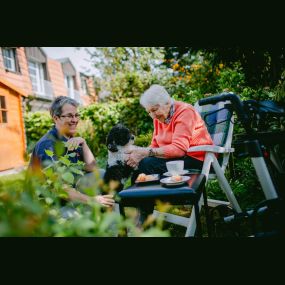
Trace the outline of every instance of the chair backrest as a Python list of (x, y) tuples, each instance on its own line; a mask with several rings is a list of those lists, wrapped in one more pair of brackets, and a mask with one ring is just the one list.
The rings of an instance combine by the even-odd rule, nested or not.
[[(227, 101), (225, 102), (218, 102), (217, 104), (200, 106), (198, 102), (194, 105), (195, 109), (199, 112), (205, 123), (209, 133), (215, 145), (227, 148), (231, 147), (233, 132), (234, 120), (233, 115), (233, 111), (231, 107), (231, 101)], [(221, 166), (223, 171), (224, 171), (228, 163), (229, 158), (229, 154), (225, 154), (223, 155), (219, 155), (218, 160)]]

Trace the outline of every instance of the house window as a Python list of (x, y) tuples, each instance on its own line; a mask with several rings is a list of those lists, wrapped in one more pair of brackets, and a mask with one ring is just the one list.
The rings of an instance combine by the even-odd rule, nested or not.
[(81, 85), (83, 92), (84, 95), (89, 95), (87, 83), (86, 79), (83, 77), (81, 77)]
[(75, 98), (74, 89), (75, 89), (74, 86), (74, 81), (73, 76), (69, 76), (65, 75), (65, 84), (68, 90), (68, 96), (74, 99)]
[(0, 123), (7, 123), (7, 110), (6, 105), (5, 96), (0, 96)]
[(29, 66), (29, 72), (31, 80), (33, 90), (36, 94), (43, 95), (44, 95), (44, 71), (43, 66), (42, 64), (37, 62), (30, 61), (28, 62)]
[(2, 48), (2, 54), (4, 62), (5, 69), (9, 71), (16, 72), (20, 72), (19, 66), (17, 60), (16, 52), (16, 48)]

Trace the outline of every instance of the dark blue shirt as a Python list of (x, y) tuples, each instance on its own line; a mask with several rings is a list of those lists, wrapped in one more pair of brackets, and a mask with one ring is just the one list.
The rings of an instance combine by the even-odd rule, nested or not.
[[(83, 161), (82, 147), (80, 147), (75, 150), (71, 151), (67, 151), (67, 148), (62, 144), (68, 140), (68, 139), (58, 133), (58, 131), (55, 126), (51, 130), (40, 139), (35, 146), (31, 158), (29, 168), (33, 169), (38, 166), (43, 167), (47, 166), (52, 160), (51, 157), (46, 154), (45, 150), (51, 150), (54, 154), (52, 159), (57, 160), (57, 154), (59, 149), (61, 149), (61, 153), (58, 155), (63, 155), (67, 153), (75, 152), (77, 154), (73, 157), (69, 157), (69, 160), (74, 163), (79, 161)], [(57, 149), (57, 145), (59, 146)]]

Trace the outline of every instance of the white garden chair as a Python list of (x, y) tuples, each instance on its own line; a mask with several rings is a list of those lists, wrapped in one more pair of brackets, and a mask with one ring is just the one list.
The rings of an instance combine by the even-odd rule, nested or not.
[[(209, 206), (226, 205), (231, 205), (237, 214), (242, 212), (242, 211), (226, 178), (224, 173), (229, 161), (229, 155), (235, 150), (231, 147), (233, 132), (234, 119), (230, 101), (225, 102), (220, 102), (214, 105), (199, 106), (198, 102), (194, 105), (195, 109), (199, 112), (204, 120), (210, 134), (215, 145), (202, 145), (189, 148), (187, 152), (205, 151), (206, 153), (203, 167), (201, 173), (205, 175), (207, 180), (212, 179), (217, 179), (221, 188), (229, 201), (224, 201), (209, 199), (207, 200)], [(176, 215), (169, 213), (164, 213), (154, 210), (153, 214), (155, 217), (162, 216), (165, 221), (186, 227), (186, 231), (185, 236), (187, 237), (195, 235), (196, 226), (195, 211), (192, 210), (189, 218)], [(201, 199), (198, 206), (201, 208), (203, 199)]]

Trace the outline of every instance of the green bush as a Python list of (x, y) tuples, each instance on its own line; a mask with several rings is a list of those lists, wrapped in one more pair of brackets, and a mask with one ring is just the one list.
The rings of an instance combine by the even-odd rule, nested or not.
[(146, 134), (142, 134), (137, 137), (135, 137), (135, 145), (143, 147), (146, 147), (150, 145), (152, 137), (152, 132)]
[(29, 154), (32, 150), (35, 144), (42, 136), (46, 134), (48, 130), (50, 130), (53, 124), (53, 122), (48, 112), (43, 112), (37, 111), (39, 112), (31, 112), (25, 113), (24, 118), (25, 126), (27, 141), (27, 151)]
[(89, 106), (81, 110), (81, 114), (84, 121), (87, 120), (92, 123), (92, 127), (84, 128), (85, 131), (78, 130), (80, 134), (84, 135), (85, 138), (92, 138), (92, 140), (89, 144), (95, 156), (103, 157), (107, 155), (107, 149), (105, 144), (108, 133), (114, 125), (120, 122), (130, 129), (133, 134), (137, 136), (153, 130), (152, 120), (140, 105), (138, 98), (125, 98), (127, 99), (122, 99), (118, 102), (111, 101), (107, 103), (97, 103)]
[[(135, 227), (134, 219), (132, 216), (124, 218), (110, 209), (102, 207), (97, 203), (91, 201), (87, 204), (83, 204), (75, 202), (67, 202), (67, 205), (76, 209), (77, 213), (74, 217), (67, 219), (62, 218), (60, 211), (61, 205), (60, 198), (67, 198), (64, 189), (72, 186), (75, 180), (75, 175), (82, 175), (82, 163), (72, 163), (67, 159), (71, 154), (59, 157), (59, 160), (53, 162), (47, 167), (41, 171), (32, 174), (28, 173), (24, 173), (24, 177), (21, 175), (18, 182), (16, 181), (12, 184), (9, 179), (0, 178), (0, 237), (7, 236), (24, 236), (32, 237), (36, 236), (55, 237), (70, 237), (79, 236), (112, 237), (122, 233), (123, 229), (128, 228), (128, 232), (133, 236), (169, 236), (169, 232), (161, 230), (162, 226), (159, 222), (147, 229), (139, 229)], [(99, 193), (104, 185), (99, 179), (98, 182), (92, 189), (80, 189), (87, 195), (92, 196)], [(53, 153), (49, 151), (46, 153), (52, 157)]]
[(240, 66), (238, 65), (237, 65), (233, 68), (223, 68), (219, 71), (219, 75), (216, 80), (217, 88), (216, 93), (220, 93), (224, 91), (225, 89), (232, 92), (239, 94), (242, 90), (244, 86), (245, 81), (245, 77)]

